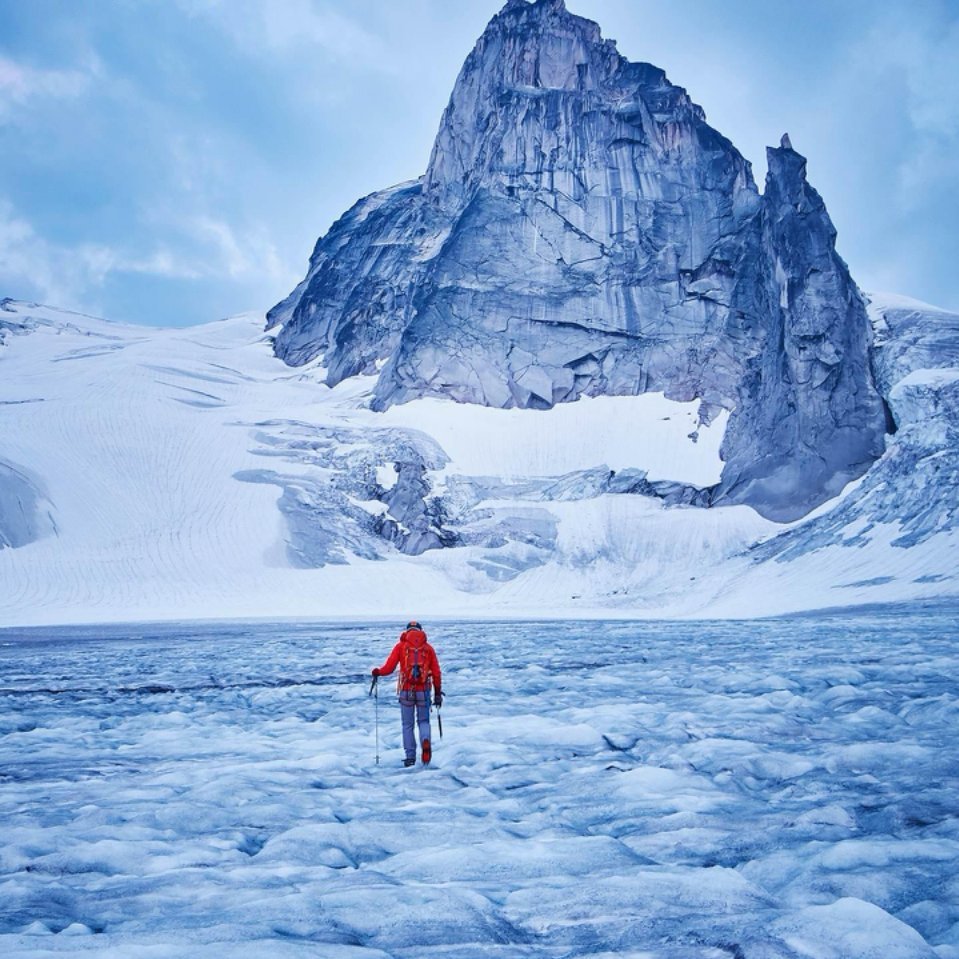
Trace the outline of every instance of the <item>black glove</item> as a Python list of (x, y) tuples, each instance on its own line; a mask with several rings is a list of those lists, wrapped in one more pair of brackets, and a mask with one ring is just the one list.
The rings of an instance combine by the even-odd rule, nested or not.
[(380, 674), (380, 670), (377, 668), (373, 668), (372, 671), (372, 676), (377, 678)]
[(442, 705), (443, 694), (438, 688), (434, 693), (434, 697), (433, 704), (436, 708), (440, 708)]

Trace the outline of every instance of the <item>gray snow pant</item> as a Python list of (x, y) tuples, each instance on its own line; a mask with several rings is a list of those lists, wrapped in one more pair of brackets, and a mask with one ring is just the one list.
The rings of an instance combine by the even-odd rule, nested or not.
[(402, 721), (403, 744), (407, 760), (416, 758), (416, 741), (414, 737), (414, 716), (417, 721), (420, 743), (431, 738), (430, 725), (430, 696), (428, 691), (400, 691), (399, 696)]

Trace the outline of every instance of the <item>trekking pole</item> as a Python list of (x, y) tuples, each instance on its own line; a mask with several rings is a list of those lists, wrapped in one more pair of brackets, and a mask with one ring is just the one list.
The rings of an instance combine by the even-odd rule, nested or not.
[(378, 727), (378, 676), (374, 676), (371, 685), (369, 695), (374, 695), (375, 711), (375, 763), (378, 767), (379, 761), (379, 753), (378, 748), (379, 744)]

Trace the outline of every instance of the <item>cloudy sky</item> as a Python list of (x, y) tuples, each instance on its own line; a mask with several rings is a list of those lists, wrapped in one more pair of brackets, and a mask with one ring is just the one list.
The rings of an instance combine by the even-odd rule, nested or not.
[[(461, 63), (502, 0), (0, 0), (0, 296), (37, 300), (131, 322), (186, 325), (274, 304), (301, 278), (316, 238), (361, 195), (423, 173), (440, 116)], [(751, 160), (760, 184), (765, 175), (765, 148), (788, 130), (839, 230), (838, 247), (862, 288), (897, 291), (959, 311), (959, 15), (959, 0), (566, 0), (571, 11), (596, 19), (629, 59), (654, 62), (706, 109), (708, 119)]]

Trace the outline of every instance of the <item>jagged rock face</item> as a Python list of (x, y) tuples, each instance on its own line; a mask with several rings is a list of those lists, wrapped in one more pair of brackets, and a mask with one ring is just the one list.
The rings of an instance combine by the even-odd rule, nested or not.
[[(767, 542), (752, 554), (756, 562), (777, 558), (786, 562), (828, 546), (862, 550), (875, 539), (887, 539), (894, 548), (911, 548), (943, 533), (959, 531), (959, 500), (954, 492), (959, 484), (959, 315), (918, 304), (875, 309), (876, 339), (871, 358), (896, 427), (896, 437), (883, 457), (855, 490), (835, 508)], [(922, 576), (916, 582), (945, 580), (947, 575)]]
[(884, 449), (885, 408), (873, 384), (869, 360), (871, 332), (862, 297), (835, 251), (835, 231), (819, 194), (806, 182), (805, 161), (784, 138), (781, 148), (767, 150), (768, 172), (758, 224), (758, 277), (738, 285), (733, 307), (760, 319), (764, 342), (761, 350), (750, 359), (741, 387), (738, 414), (731, 418), (722, 453), (726, 463), (717, 498), (749, 503), (770, 518), (787, 521), (799, 518), (827, 497), (837, 494), (847, 482), (863, 474)]
[(512, 0), (490, 23), (463, 67), (440, 127), (425, 177), (360, 200), (317, 244), (306, 280), (270, 313), (279, 357), (296, 366), (322, 355), (330, 384), (357, 373), (378, 373), (377, 408), (429, 394), (500, 407), (543, 408), (589, 395), (661, 391), (678, 400), (701, 399), (704, 422), (724, 408), (734, 411), (724, 454), (729, 464), (717, 497), (752, 503), (766, 515), (793, 519), (863, 471), (882, 448), (884, 415), (868, 369), (868, 325), (861, 299), (834, 247), (835, 235), (819, 196), (805, 182), (804, 160), (787, 146), (773, 152), (766, 196), (759, 196), (748, 164), (730, 142), (706, 124), (702, 110), (658, 68), (625, 60), (592, 22), (569, 14), (560, 0)]

